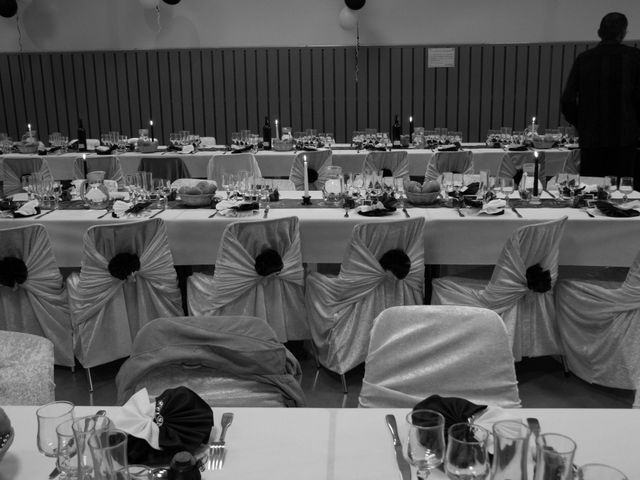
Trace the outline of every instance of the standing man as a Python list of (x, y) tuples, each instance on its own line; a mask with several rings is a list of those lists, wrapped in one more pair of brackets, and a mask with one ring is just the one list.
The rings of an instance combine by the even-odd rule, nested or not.
[(588, 176), (634, 176), (637, 191), (640, 181), (640, 168), (637, 157), (638, 140), (640, 135), (640, 50), (621, 43), (627, 32), (628, 21), (624, 14), (613, 12), (603, 16), (598, 33), (601, 43), (577, 56), (561, 98), (561, 110), (566, 119), (577, 128), (581, 150), (580, 174)]

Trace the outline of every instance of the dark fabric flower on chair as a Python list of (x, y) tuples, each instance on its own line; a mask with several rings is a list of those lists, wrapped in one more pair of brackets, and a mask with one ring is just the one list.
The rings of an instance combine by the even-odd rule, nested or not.
[(528, 268), (526, 272), (527, 286), (529, 289), (537, 293), (544, 293), (550, 290), (552, 286), (551, 283), (551, 275), (549, 270), (543, 270), (539, 263)]
[(400, 280), (404, 279), (409, 273), (411, 268), (411, 260), (403, 250), (399, 249), (393, 249), (388, 251), (381, 257), (379, 261), (383, 269), (387, 271), (390, 271)]
[(9, 288), (13, 288), (17, 285), (25, 282), (28, 276), (28, 270), (23, 260), (16, 257), (4, 257), (0, 262), (0, 284)]
[(123, 252), (115, 255), (110, 261), (108, 265), (108, 272), (114, 277), (121, 280), (127, 280), (129, 276), (140, 269), (140, 260), (136, 253), (129, 253)]
[(312, 168), (307, 168), (308, 179), (308, 183), (311, 184), (317, 181), (319, 177), (318, 171)]
[(256, 257), (255, 264), (255, 269), (258, 274), (262, 276), (266, 276), (280, 272), (284, 266), (281, 256), (275, 249), (266, 249)]

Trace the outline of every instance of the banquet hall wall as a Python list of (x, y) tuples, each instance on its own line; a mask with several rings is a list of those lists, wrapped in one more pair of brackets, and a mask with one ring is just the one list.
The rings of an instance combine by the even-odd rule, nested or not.
[(156, 135), (162, 143), (168, 143), (169, 132), (187, 130), (201, 135), (215, 136), (219, 143), (229, 142), (232, 131), (247, 129), (260, 133), (265, 115), (296, 131), (312, 128), (334, 133), (338, 142), (349, 142), (352, 131), (370, 127), (389, 132), (395, 114), (399, 114), (404, 132), (408, 132), (410, 115), (414, 116), (414, 125), (430, 129), (441, 127), (463, 132), (464, 141), (482, 141), (488, 130), (508, 126), (521, 131), (535, 115), (541, 128), (554, 128), (565, 123), (559, 111), (559, 95), (575, 56), (589, 47), (588, 43), (552, 43), (455, 46), (455, 68), (428, 68), (429, 46), (382, 46), (350, 47), (216, 48), (204, 48), (175, 50), (7, 53), (0, 55), (0, 130), (17, 139), (30, 123), (44, 140), (50, 132), (59, 131), (75, 138), (78, 118), (82, 118), (90, 138), (98, 138), (100, 133), (115, 130), (133, 136), (153, 118)]

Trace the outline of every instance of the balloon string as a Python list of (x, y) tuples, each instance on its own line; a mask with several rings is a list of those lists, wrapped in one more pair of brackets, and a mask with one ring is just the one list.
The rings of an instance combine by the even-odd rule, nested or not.
[(360, 45), (359, 38), (359, 21), (357, 21), (356, 24), (356, 40), (355, 61), (355, 82), (358, 83), (359, 65), (359, 49)]
[(159, 5), (156, 5), (155, 9), (156, 11), (156, 15), (158, 28), (157, 32), (160, 33), (162, 28), (161, 27), (161, 21)]

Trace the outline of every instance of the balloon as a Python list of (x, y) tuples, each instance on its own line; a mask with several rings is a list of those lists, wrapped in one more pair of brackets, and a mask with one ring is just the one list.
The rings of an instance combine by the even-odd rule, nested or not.
[(148, 9), (154, 8), (158, 6), (159, 0), (139, 0), (143, 8)]
[(354, 28), (357, 24), (358, 20), (356, 13), (348, 7), (344, 7), (341, 11), (339, 15), (339, 22), (341, 27), (346, 30), (350, 30)]
[(7, 18), (12, 18), (17, 12), (17, 0), (0, 0), (0, 16)]
[(362, 8), (365, 4), (367, 0), (345, 0), (345, 3), (347, 7), (353, 10), (358, 10)]
[(181, 1), (179, 0), (162, 0), (166, 3), (170, 5), (175, 5), (179, 3)]

